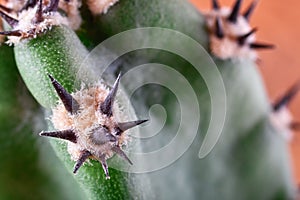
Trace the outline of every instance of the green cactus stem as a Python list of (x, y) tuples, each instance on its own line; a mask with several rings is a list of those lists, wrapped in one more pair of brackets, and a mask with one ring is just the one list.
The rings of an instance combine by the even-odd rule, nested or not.
[[(14, 50), (16, 62), (21, 75), (27, 87), (38, 102), (43, 106), (47, 108), (53, 108), (56, 104), (58, 100), (56, 92), (58, 91), (60, 98), (62, 92), (53, 87), (53, 80), (49, 79), (49, 75), (56, 78), (66, 93), (71, 93), (80, 89), (82, 81), (88, 80), (90, 74), (95, 72), (89, 72), (89, 66), (84, 66), (84, 68), (80, 68), (80, 65), (88, 53), (86, 49), (81, 43), (73, 31), (64, 25), (56, 24), (56, 20), (54, 24), (49, 23), (42, 31), (33, 33), (36, 35), (28, 35), (28, 31), (20, 30), (21, 35), (11, 35), (12, 31), (8, 33), (10, 41), (14, 41)], [(110, 169), (111, 180), (106, 181), (100, 164), (91, 160), (91, 164), (82, 166), (80, 170), (75, 177), (87, 195), (88, 199), (97, 199), (100, 197), (103, 199), (109, 199), (113, 198), (120, 199), (126, 199), (136, 197), (141, 198), (148, 195), (149, 187), (141, 193), (141, 189), (147, 182), (145, 177), (136, 178), (134, 174), (130, 174), (116, 170)], [(60, 142), (52, 139), (51, 143), (60, 159), (62, 159), (67, 168), (71, 171), (75, 162), (71, 160), (67, 147), (65, 142)], [(37, 23), (37, 27), (45, 25), (43, 20)], [(24, 23), (19, 19), (17, 27)], [(101, 77), (97, 77), (97, 81), (101, 81)], [(33, 21), (39, 15), (34, 15)], [(121, 150), (117, 152), (121, 155)], [(58, 15), (55, 12), (53, 16)], [(84, 82), (89, 84), (91, 82)]]
[[(181, 158), (168, 167), (150, 174), (151, 181), (155, 187), (156, 194), (162, 199), (220, 199), (289, 199), (294, 197), (295, 193), (290, 165), (288, 145), (277, 129), (270, 125), (269, 116), (272, 110), (266, 96), (263, 84), (256, 68), (255, 59), (248, 58), (240, 59), (221, 59), (212, 56), (222, 76), (227, 95), (226, 102), (227, 113), (223, 131), (216, 145), (208, 156), (200, 160), (197, 157), (210, 121), (211, 106), (210, 95), (203, 78), (195, 71), (193, 66), (179, 56), (155, 49), (145, 49), (126, 54), (119, 58), (121, 64), (116, 68), (111, 68), (110, 71), (129, 71), (140, 65), (148, 63), (161, 63), (171, 67), (184, 76), (191, 84), (196, 92), (200, 106), (201, 123), (199, 132), (192, 146)], [(210, 53), (209, 40), (210, 32), (207, 28), (206, 19), (204, 15), (197, 12), (190, 4), (183, 0), (176, 0), (171, 3), (167, 1), (145, 0), (123, 0), (111, 8), (107, 14), (97, 18), (98, 27), (106, 38), (130, 29), (144, 27), (162, 27), (177, 30), (189, 36), (201, 44)], [(143, 98), (143, 102), (139, 99), (139, 115), (145, 115), (145, 108), (143, 109), (141, 104), (149, 108), (154, 104), (164, 105), (167, 110), (168, 116), (167, 127), (176, 127), (178, 120), (177, 116), (179, 111), (176, 107), (176, 98), (161, 87), (147, 85), (144, 89), (139, 89), (131, 99)], [(167, 130), (154, 141), (142, 143), (145, 150), (150, 149), (154, 143), (158, 146), (162, 146), (171, 140)], [(161, 71), (154, 68), (147, 73), (139, 74), (137, 81), (156, 79), (161, 76)], [(171, 41), (164, 37), (156, 37), (152, 42), (156, 44), (164, 44), (168, 47), (179, 42), (175, 40)], [(150, 39), (148, 38), (133, 36), (134, 45), (143, 44)], [(120, 49), (124, 49), (128, 43), (118, 42), (118, 49), (108, 49), (113, 54), (117, 54)], [(199, 52), (198, 64), (205, 69), (206, 62), (201, 57)], [(191, 50), (190, 55), (196, 57), (198, 53)], [(161, 177), (169, 177), (162, 182)], [(235, 7), (242, 2), (236, 1)], [(132, 83), (135, 79), (130, 79)], [(135, 106), (138, 102), (134, 102)]]
[[(117, 58), (116, 62), (108, 68), (107, 72), (130, 74), (137, 65), (147, 64), (147, 68), (141, 72), (137, 70), (135, 76), (126, 80), (124, 85), (129, 87), (136, 82), (151, 82), (152, 79), (159, 78), (170, 85), (178, 85), (178, 93), (185, 94), (186, 90), (183, 84), (187, 80), (195, 94), (190, 96), (184, 95), (188, 103), (179, 102), (174, 94), (164, 87), (149, 84), (138, 89), (131, 98), (139, 116), (149, 116), (148, 109), (155, 104), (163, 105), (168, 116), (164, 126), (156, 137), (142, 141), (143, 150), (152, 152), (154, 148), (162, 148), (175, 138), (181, 119), (187, 120), (183, 127), (179, 136), (182, 141), (189, 140), (191, 129), (189, 123), (200, 124), (197, 134), (189, 147), (171, 164), (158, 168), (150, 173), (137, 175), (109, 169), (111, 180), (106, 181), (98, 162), (92, 161), (92, 165), (83, 165), (75, 176), (89, 199), (197, 199), (293, 199), (295, 194), (288, 152), (288, 145), (277, 129), (269, 121), (269, 116), (272, 110), (265, 93), (264, 87), (256, 67), (255, 59), (249, 58), (240, 59), (224, 58), (213, 53), (210, 45), (212, 32), (220, 39), (225, 35), (223, 19), (215, 21), (210, 30), (206, 15), (199, 12), (185, 0), (162, 1), (158, 0), (121, 0), (109, 9), (107, 13), (96, 17), (94, 23), (88, 22), (83, 18), (85, 37), (95, 44), (122, 32), (141, 27), (155, 27), (175, 30), (174, 34), (165, 35), (161, 34), (153, 39), (144, 34), (132, 36), (133, 42), (129, 40), (117, 42), (117, 49), (106, 45), (107, 55), (96, 55), (97, 60), (92, 60), (91, 64), (101, 59), (101, 56), (113, 57), (129, 46), (125, 45), (148, 44), (148, 48), (129, 52)], [(28, 31), (17, 31), (12, 19), (13, 30), (2, 34), (9, 35), (11, 41), (17, 41), (14, 48), (18, 68), (28, 88), (39, 102), (47, 108), (53, 107), (57, 99), (54, 88), (47, 76), (52, 75), (67, 92), (74, 95), (78, 85), (74, 84), (75, 77), (85, 76), (93, 66), (87, 64), (82, 72), (78, 73), (80, 64), (86, 57), (88, 53), (75, 34), (65, 26), (54, 24), (51, 30), (44, 30), (36, 33), (36, 38), (28, 37)], [(206, 133), (215, 110), (214, 99), (210, 99), (211, 92), (216, 92), (218, 102), (226, 108), (226, 116), (222, 133), (208, 153), (199, 157), (199, 150), (205, 141)], [(69, 170), (74, 166), (67, 152), (66, 144), (55, 140), (52, 145)], [(174, 156), (179, 145), (164, 154), (158, 154), (151, 159), (141, 159), (141, 164), (147, 167)], [(163, 47), (181, 48), (192, 58), (197, 62), (191, 62), (175, 52), (150, 48), (155, 44), (163, 44)], [(238, 11), (242, 1), (237, 0), (226, 19), (228, 23), (233, 23), (241, 17)], [(184, 77), (180, 79), (172, 73), (163, 74), (154, 63), (160, 63), (168, 66), (172, 70)], [(214, 71), (212, 60), (217, 65), (218, 76), (205, 77), (195, 69), (195, 65), (199, 65), (203, 73)], [(255, 29), (251, 28), (238, 35), (240, 43), (249, 42), (246, 38), (253, 36)], [(215, 84), (223, 82), (225, 86), (218, 91), (210, 91), (206, 81), (208, 77)], [(195, 42), (200, 44), (211, 54), (195, 51)], [(190, 39), (182, 44), (179, 38), (182, 33)], [(271, 47), (253, 43), (251, 49)], [(214, 10), (221, 9), (217, 2), (213, 0)], [(160, 115), (153, 112), (152, 120), (160, 119)], [(188, 104), (194, 95), (198, 104)], [(253, 11), (250, 11), (242, 16), (247, 19)], [(184, 110), (189, 112), (182, 117), (178, 114)], [(200, 110), (200, 121), (194, 113)], [(149, 177), (153, 189), (146, 183)], [(21, 36), (21, 40), (12, 40), (12, 38)], [(222, 117), (223, 108), (218, 114)], [(92, 36), (100, 34), (98, 38)], [(102, 69), (107, 66), (98, 66)], [(143, 34), (143, 29), (139, 29)], [(224, 94), (225, 87), (226, 99)]]
[[(0, 89), (1, 93), (0, 100), (0, 161), (0, 199), (71, 199), (84, 199), (84, 194), (78, 185), (66, 170), (65, 167), (55, 155), (52, 149), (48, 143), (40, 138), (34, 133), (42, 128), (46, 125), (43, 120), (41, 111), (36, 103), (29, 94), (18, 74), (14, 59), (12, 48), (2, 45), (0, 48), (0, 54), (1, 58), (0, 63)], [(59, 177), (64, 177), (64, 181), (60, 181)]]

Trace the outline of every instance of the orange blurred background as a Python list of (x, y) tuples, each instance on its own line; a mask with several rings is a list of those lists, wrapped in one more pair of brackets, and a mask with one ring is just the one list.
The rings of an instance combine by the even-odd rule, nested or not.
[[(271, 101), (284, 93), (293, 83), (300, 79), (300, 53), (298, 52), (300, 49), (300, 14), (299, 10), (300, 4), (300, 0), (288, 0), (284, 1), (274, 0), (260, 0), (250, 22), (253, 27), (258, 27), (257, 37), (257, 41), (275, 44), (277, 49), (273, 50), (264, 50), (259, 53), (261, 60), (259, 64), (259, 69), (265, 82), (265, 86)], [(291, 152), (295, 178), (298, 184), (300, 182), (300, 132), (296, 133), (291, 144)], [(295, 119), (300, 121), (300, 93), (292, 102), (290, 105), (290, 109), (293, 114)], [(189, 0), (201, 10), (206, 11), (211, 9), (211, 0)], [(232, 6), (235, 2), (235, 0), (218, 0), (221, 6)], [(246, 9), (251, 4), (253, 0), (244, 0), (242, 9)]]

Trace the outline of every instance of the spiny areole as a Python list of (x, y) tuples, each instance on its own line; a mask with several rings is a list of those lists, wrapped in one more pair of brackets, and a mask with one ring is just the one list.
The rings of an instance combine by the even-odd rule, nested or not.
[(260, 49), (269, 49), (274, 47), (273, 45), (260, 43), (256, 43), (255, 33), (258, 29), (250, 27), (249, 20), (257, 4), (257, 0), (254, 1), (243, 14), (239, 14), (242, 0), (237, 0), (232, 9), (225, 7), (221, 8), (217, 0), (212, 0), (212, 5), (213, 9), (205, 14), (206, 22), (209, 32), (210, 45), (210, 49), (213, 54), (219, 58), (224, 59), (236, 58), (240, 59), (244, 58), (248, 58), (252, 60), (257, 60), (258, 56), (255, 50)]
[(284, 132), (284, 138), (285, 138), (289, 141), (291, 140), (293, 135), (291, 131), (294, 130), (300, 130), (300, 123), (293, 120), (292, 114), (290, 112), (288, 108), (288, 106), (290, 103), (296, 96), (300, 89), (300, 80), (293, 85), (279, 98), (274, 102), (272, 106), (272, 110), (270, 118), (271, 123), (279, 130), (283, 132)]
[[(7, 43), (12, 44), (18, 43), (21, 39), (28, 38), (35, 38), (38, 34), (43, 32), (49, 29), (54, 25), (68, 24), (67, 20), (63, 17), (57, 12), (57, 3), (50, 3), (48, 7), (44, 8), (42, 1), (39, 1), (34, 7), (26, 9), (20, 12), (17, 19), (14, 18), (1, 11), (0, 12), (3, 19), (12, 27), (12, 31), (1, 32), (1, 34), (9, 36)], [(52, 0), (56, 2), (58, 0)]]
[[(38, 0), (33, 1), (29, 0), (24, 6), (17, 14), (17, 17), (9, 16), (14, 13), (8, 14), (4, 12), (5, 11), (0, 10), (0, 16), (11, 26), (12, 30), (0, 32), (0, 34), (8, 36), (7, 44), (17, 44), (21, 40), (25, 38), (34, 38), (38, 36), (38, 34), (42, 33), (52, 28), (52, 26), (59, 25), (64, 25), (68, 26), (72, 28), (78, 28), (81, 20), (80, 16), (75, 18), (76, 13), (74, 9), (76, 10), (79, 6), (78, 4), (70, 4), (74, 1), (69, 2), (70, 8), (64, 5), (65, 9), (69, 9), (73, 16), (70, 18), (63, 17), (58, 11), (59, 0), (52, 0), (46, 4), (43, 0), (36, 1)], [(67, 19), (77, 20), (76, 24)], [(79, 15), (79, 11), (77, 14)]]
[[(76, 31), (80, 27), (82, 20), (79, 9), (82, 2), (78, 0), (61, 0), (26, 0), (28, 1), (20, 0), (10, 0), (8, 1), (2, 1), (0, 7), (0, 16), (10, 24), (13, 29), (13, 31), (0, 32), (0, 34), (10, 36), (9, 44), (16, 43), (22, 38), (35, 37), (39, 33), (49, 28), (53, 25), (58, 25), (62, 24), (66, 25), (72, 29)], [(109, 8), (119, 1), (117, 0), (89, 0), (86, 2), (93, 15), (106, 14)], [(11, 25), (10, 22), (14, 16), (18, 22), (19, 27), (15, 27), (17, 24)], [(57, 12), (58, 8), (65, 13), (63, 17)]]
[[(92, 85), (87, 88), (83, 88), (75, 93), (70, 94), (63, 88), (59, 82), (49, 75), (50, 80), (60, 99), (58, 105), (52, 109), (53, 113), (51, 119), (54, 126), (59, 131), (43, 132), (40, 133), (41, 136), (45, 136), (59, 138), (68, 141), (68, 151), (72, 159), (76, 161), (73, 173), (74, 171), (75, 174), (87, 159), (94, 159), (100, 162), (106, 175), (106, 179), (110, 179), (106, 160), (110, 158), (115, 154), (120, 156), (131, 164), (132, 163), (122, 149), (122, 146), (127, 144), (128, 137), (125, 133), (125, 131), (149, 120), (140, 120), (125, 122), (118, 122), (116, 119), (115, 114), (120, 114), (119, 105), (113, 106), (120, 81), (120, 74), (118, 77), (111, 90), (110, 91), (100, 82)], [(113, 108), (118, 110), (113, 110)]]

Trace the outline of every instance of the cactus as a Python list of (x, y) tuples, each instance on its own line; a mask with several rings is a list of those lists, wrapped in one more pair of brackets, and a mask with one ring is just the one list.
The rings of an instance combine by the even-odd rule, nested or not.
[[(284, 131), (275, 126), (269, 118), (273, 110), (265, 94), (264, 87), (256, 68), (257, 53), (253, 49), (272, 48), (273, 45), (255, 43), (254, 30), (246, 23), (255, 7), (256, 1), (241, 16), (239, 10), (242, 0), (237, 0), (232, 9), (224, 11), (216, 0), (212, 1), (213, 10), (205, 14), (199, 13), (194, 7), (184, 0), (163, 1), (153, 0), (87, 1), (82, 10), (82, 26), (77, 32), (81, 40), (71, 28), (77, 28), (78, 24), (74, 23), (74, 19), (80, 19), (77, 1), (61, 2), (51, 0), (49, 4), (43, 1), (29, 1), (20, 6), (12, 0), (0, 10), (0, 14), (11, 28), (0, 33), (8, 37), (8, 43), (14, 45), (14, 54), (18, 69), (27, 87), (35, 99), (46, 109), (45, 114), (52, 122), (48, 130), (44, 130), (40, 135), (59, 138), (68, 141), (68, 146), (62, 141), (51, 139), (51, 144), (57, 155), (65, 165), (60, 173), (73, 170), (76, 175), (67, 175), (68, 181), (54, 173), (47, 184), (56, 189), (53, 198), (80, 199), (181, 199), (283, 199), (290, 199), (296, 197), (289, 162), (287, 143), (279, 133)], [(146, 121), (142, 120), (134, 121), (137, 117), (131, 112), (123, 112), (123, 107), (128, 110), (132, 110), (131, 105), (126, 103), (125, 90), (131, 95), (131, 100), (137, 116), (149, 117), (148, 109), (154, 104), (164, 105), (167, 116), (165, 124), (157, 137), (131, 145), (123, 132)], [(123, 144), (129, 143), (128, 149), (146, 152), (165, 146), (170, 141), (174, 142), (172, 148), (161, 153), (153, 153), (151, 158), (124, 153)], [(122, 98), (117, 96), (117, 106), (112, 107), (120, 79), (120, 75), (112, 88), (108, 91), (110, 76), (124, 73)], [(184, 97), (180, 101), (169, 91), (157, 85), (147, 85), (132, 93), (136, 83), (151, 83), (152, 79), (176, 88), (175, 96)], [(9, 116), (15, 112), (12, 108), (19, 102), (4, 99), (0, 105)], [(150, 134), (157, 125), (151, 125), (162, 116), (158, 113), (152, 112), (150, 118), (150, 125), (143, 128), (143, 132)], [(215, 117), (224, 122), (215, 126), (223, 127), (221, 135), (217, 130), (206, 134), (206, 130), (211, 130), (210, 120)], [(82, 188), (73, 193), (60, 193), (67, 182)], [(132, 167), (120, 161), (109, 160), (115, 153), (130, 162), (133, 157)], [(82, 43), (94, 46), (100, 42), (104, 42), (90, 53)], [(14, 70), (7, 82), (14, 86), (17, 74)], [(123, 172), (112, 168), (108, 170), (106, 160), (113, 165), (127, 170)], [(34, 130), (35, 122), (29, 121), (27, 133)], [(61, 185), (51, 184), (52, 179), (63, 181)], [(229, 54), (222, 49), (228, 49), (227, 43), (233, 51)], [(34, 108), (26, 107), (22, 110), (34, 112)], [(104, 71), (103, 78), (97, 76), (99, 71)], [(99, 160), (105, 172), (104, 177), (100, 164), (93, 160)], [(150, 173), (136, 174), (128, 172), (152, 172)], [(61, 15), (57, 10), (64, 10), (65, 16)], [(91, 159), (90, 164), (83, 164), (87, 159)], [(153, 63), (159, 63), (169, 66), (168, 68)], [(110, 45), (112, 41), (119, 41), (114, 45)], [(10, 93), (10, 99), (17, 97)], [(187, 124), (179, 124), (181, 119)], [(13, 56), (9, 54), (9, 58), (13, 61)], [(106, 61), (115, 58), (112, 63)], [(35, 138), (33, 144), (40, 139)], [(166, 161), (167, 165), (159, 165)], [(199, 44), (205, 49), (198, 48)], [(1, 58), (4, 63), (9, 62)], [(178, 74), (185, 78), (179, 78)]]
[[(64, 166), (56, 156), (49, 144), (38, 137), (33, 133), (45, 127), (44, 119), (42, 119), (43, 115), (37, 104), (29, 94), (19, 76), (17, 70), (13, 57), (13, 49), (6, 46), (0, 46), (0, 53), (1, 57), (0, 72), (1, 81), (0, 84), (0, 89), (2, 92), (0, 99), (1, 120), (0, 129), (1, 134), (0, 138), (1, 146), (1, 151), (0, 156), (1, 162), (0, 167), (1, 171), (0, 173), (1, 177), (0, 184), (1, 185), (0, 194), (0, 199), (83, 199), (84, 195), (78, 185), (67, 172)], [(64, 182), (60, 181), (59, 176), (64, 177)]]

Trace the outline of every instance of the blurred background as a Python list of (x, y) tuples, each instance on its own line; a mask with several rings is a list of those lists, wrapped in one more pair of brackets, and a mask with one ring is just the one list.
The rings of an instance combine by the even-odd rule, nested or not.
[[(284, 1), (274, 0), (260, 0), (250, 22), (253, 27), (257, 27), (259, 31), (257, 33), (257, 41), (275, 44), (276, 48), (273, 50), (264, 50), (259, 53), (261, 61), (259, 63), (259, 69), (261, 72), (270, 101), (272, 101), (282, 94), (295, 82), (300, 79), (300, 55), (299, 51), (300, 47), (300, 20), (299, 22), (300, 15), (299, 8), (300, 4), (300, 0), (288, 0)], [(290, 148), (294, 169), (295, 181), (300, 185), (300, 132), (295, 132), (293, 140), (291, 141)], [(300, 93), (292, 102), (290, 105), (290, 109), (294, 117), (294, 119), (300, 121)], [(211, 0), (190, 0), (199, 10), (204, 11), (211, 9)], [(233, 0), (219, 0), (219, 3), (223, 6), (232, 6), (235, 1)], [(243, 0), (243, 9), (250, 5), (253, 0)]]

